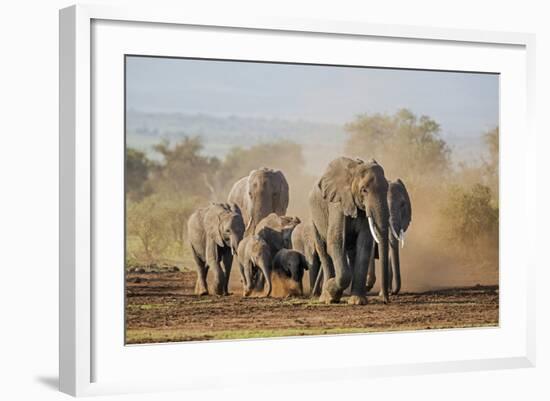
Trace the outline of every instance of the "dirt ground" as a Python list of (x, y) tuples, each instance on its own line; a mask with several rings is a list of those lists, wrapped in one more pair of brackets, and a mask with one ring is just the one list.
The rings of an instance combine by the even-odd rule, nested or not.
[(403, 293), (393, 297), (390, 304), (384, 305), (374, 293), (368, 297), (369, 304), (365, 306), (350, 306), (345, 303), (346, 297), (341, 304), (326, 305), (308, 297), (280, 299), (270, 298), (241, 298), (238, 283), (233, 282), (230, 288), (234, 295), (224, 297), (208, 296), (200, 297), (193, 295), (195, 272), (164, 271), (150, 272), (141, 271), (126, 273), (126, 287), (126, 344), (207, 340), (309, 335), (427, 329), (498, 326), (499, 308), (499, 286), (477, 286), (465, 288), (453, 288), (417, 293)]

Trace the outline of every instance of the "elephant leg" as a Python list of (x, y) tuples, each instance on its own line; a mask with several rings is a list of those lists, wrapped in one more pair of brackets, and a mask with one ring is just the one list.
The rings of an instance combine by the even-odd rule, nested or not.
[(242, 264), (237, 262), (238, 264), (240, 276), (240, 279), (243, 286), (243, 289), (247, 287), (246, 286), (247, 283), (244, 268)]
[(395, 261), (394, 260), (390, 251), (390, 255), (389, 260), (390, 266), (388, 270), (388, 290), (390, 294), (393, 294), (393, 266)]
[[(321, 280), (326, 282), (326, 278), (334, 277), (334, 266), (332, 265), (332, 261), (326, 250), (326, 244), (319, 234), (316, 228), (314, 226), (314, 236), (313, 236), (315, 247), (315, 251), (318, 257), (321, 264), (321, 268), (317, 276), (313, 290), (314, 293), (318, 291), (318, 288), (323, 288), (321, 284)], [(330, 298), (328, 299), (323, 299), (322, 297), (323, 295), (321, 291), (321, 298), (318, 298), (323, 302), (330, 302)]]
[(224, 284), (224, 295), (229, 295), (229, 293), (228, 289), (233, 260), (233, 256), (230, 251), (226, 250), (222, 255), (222, 262), (224, 270), (225, 281)]
[[(392, 285), (393, 277), (392, 268), (392, 264), (391, 255), (389, 258), (389, 266), (390, 264), (388, 271), (388, 292), (391, 294), (393, 294)], [(383, 296), (383, 292), (381, 287), (378, 295), (382, 297)]]
[(322, 269), (319, 269), (319, 271), (313, 287), (311, 291), (311, 293), (317, 295), (315, 296), (320, 296), (322, 287), (323, 285), (323, 279), (324, 273)]
[(212, 281), (212, 292), (215, 294), (220, 296), (224, 294), (225, 280), (225, 275), (220, 265), (220, 261), (217, 250), (217, 245), (214, 243), (207, 247), (207, 264), (212, 271), (213, 280)]
[[(353, 246), (353, 248), (347, 250), (347, 252), (348, 262), (351, 270), (352, 280), (353, 282), (354, 273), (353, 275), (353, 270), (355, 265), (356, 255), (356, 250)], [(352, 281), (348, 287), (347, 287), (345, 291), (346, 293), (351, 294), (351, 289), (353, 284)]]
[(321, 270), (320, 261), (318, 255), (313, 255), (311, 263), (309, 267), (309, 274), (310, 296), (320, 296), (320, 286), (314, 287), (317, 280), (318, 275), (319, 275)]
[(207, 273), (208, 269), (203, 260), (199, 258), (192, 246), (192, 252), (193, 258), (195, 262), (197, 270), (197, 278), (195, 288), (195, 294), (200, 296), (208, 294), (207, 282), (206, 281)]
[(368, 234), (368, 229), (360, 231), (355, 244), (355, 256), (354, 261), (352, 286), (351, 291), (351, 295), (348, 301), (349, 304), (363, 305), (367, 303), (366, 292), (366, 279), (370, 257), (372, 252), (372, 248), (370, 236)]
[(329, 217), (327, 237), (327, 251), (334, 265), (334, 277), (329, 278), (324, 282), (323, 289), (320, 299), (326, 303), (337, 303), (339, 302), (345, 288), (347, 288), (351, 281), (351, 273), (344, 246), (345, 219), (339, 205), (329, 205)]
[(373, 287), (376, 281), (375, 268), (375, 244), (373, 240), (371, 250), (369, 255), (368, 270), (367, 275), (366, 286), (367, 292), (371, 290)]
[[(318, 256), (320, 261), (321, 267), (317, 276), (313, 290), (314, 293), (318, 292), (320, 288), (323, 288), (326, 281), (334, 276), (334, 268), (330, 257), (327, 252), (326, 248), (326, 244), (320, 237), (316, 230), (315, 239), (315, 244), (316, 252)], [(331, 298), (325, 291), (324, 295), (321, 290), (320, 301), (328, 303), (332, 302)], [(321, 281), (324, 283), (321, 286)]]
[(259, 268), (258, 271), (256, 275), (255, 290), (259, 292), (262, 292), (264, 288), (266, 279), (263, 273)]
[(248, 261), (245, 266), (241, 266), (243, 271), (244, 271), (243, 275), (244, 277), (244, 285), (243, 296), (249, 296), (252, 290), (253, 277), (253, 268), (252, 263)]

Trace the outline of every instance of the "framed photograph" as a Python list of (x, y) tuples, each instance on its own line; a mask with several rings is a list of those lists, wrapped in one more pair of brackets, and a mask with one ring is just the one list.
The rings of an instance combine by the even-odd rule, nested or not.
[(150, 9), (114, 9), (102, 6), (74, 6), (60, 11), (60, 389), (74, 395), (196, 389), (238, 385), (240, 376), (269, 387), (275, 377), (299, 382), (334, 379), (534, 366), (534, 246), (526, 233), (534, 231), (537, 213), (529, 188), (534, 185), (534, 133), (532, 129), (534, 36), (526, 34), (375, 25), (369, 23), (280, 19), (233, 20)]

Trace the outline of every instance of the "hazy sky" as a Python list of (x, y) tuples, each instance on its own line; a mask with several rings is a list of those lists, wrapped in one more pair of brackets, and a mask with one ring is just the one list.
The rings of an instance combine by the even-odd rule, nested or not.
[(316, 122), (343, 123), (351, 121), (358, 113), (391, 113), (401, 108), (407, 108), (419, 115), (429, 115), (441, 124), (443, 135), (462, 136), (477, 136), (498, 124), (498, 75), (481, 74), (300, 65), (237, 62), (138, 57), (127, 57), (127, 108), (150, 112), (174, 112), (250, 116), (287, 119), (301, 119)]

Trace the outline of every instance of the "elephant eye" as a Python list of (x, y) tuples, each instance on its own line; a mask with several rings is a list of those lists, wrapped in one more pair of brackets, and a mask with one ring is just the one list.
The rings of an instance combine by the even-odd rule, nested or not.
[(361, 191), (363, 194), (367, 194), (368, 192), (368, 190), (366, 186), (364, 187), (362, 187)]

